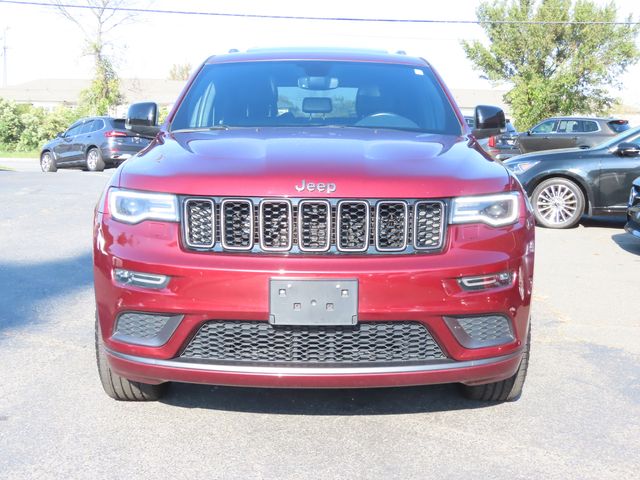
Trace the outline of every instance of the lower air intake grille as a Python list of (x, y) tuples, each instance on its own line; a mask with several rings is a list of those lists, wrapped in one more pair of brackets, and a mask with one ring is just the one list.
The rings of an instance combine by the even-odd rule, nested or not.
[(354, 327), (274, 326), (266, 322), (246, 321), (209, 321), (202, 326), (183, 352), (180, 358), (210, 361), (255, 362), (282, 362), (312, 364), (347, 363), (404, 362), (442, 359), (446, 357), (426, 328), (418, 322), (363, 322)]

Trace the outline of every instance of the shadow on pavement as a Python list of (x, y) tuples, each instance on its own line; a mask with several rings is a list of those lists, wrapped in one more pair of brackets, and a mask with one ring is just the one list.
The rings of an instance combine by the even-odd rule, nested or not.
[(626, 222), (626, 216), (615, 216), (613, 217), (583, 217), (580, 223), (583, 227), (588, 228), (623, 228)]
[(627, 232), (623, 233), (615, 234), (611, 236), (612, 240), (622, 249), (628, 252), (636, 255), (640, 255), (640, 239), (635, 237)]
[(422, 413), (492, 407), (496, 404), (466, 400), (460, 395), (456, 385), (442, 385), (394, 388), (360, 389), (267, 389), (194, 385), (173, 383), (170, 387), (168, 394), (162, 401), (175, 407), (207, 409), (235, 412), (292, 415), (346, 416), (363, 415), (384, 415)]
[(11, 327), (15, 327), (45, 321), (41, 303), (52, 297), (57, 297), (92, 284), (92, 258), (90, 253), (74, 257), (32, 264), (26, 263), (0, 263), (0, 332)]

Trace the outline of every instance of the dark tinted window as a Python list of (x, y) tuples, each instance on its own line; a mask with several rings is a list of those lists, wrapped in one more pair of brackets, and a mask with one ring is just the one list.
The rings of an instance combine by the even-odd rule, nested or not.
[(113, 128), (115, 129), (119, 129), (124, 130), (125, 128), (125, 120), (123, 119), (112, 119), (111, 122)]
[(595, 132), (599, 130), (599, 128), (597, 122), (593, 121), (588, 121), (584, 120), (586, 121), (582, 121), (582, 131), (585, 132)]
[(92, 132), (94, 129), (95, 120), (87, 120), (82, 126), (80, 133), (83, 134)]
[(556, 122), (555, 120), (547, 120), (549, 121), (545, 121), (538, 125), (534, 127), (531, 131), (533, 133), (550, 133), (555, 130), (554, 129)]
[(104, 127), (104, 121), (101, 119), (95, 119), (93, 123), (92, 130), (90, 131), (94, 132), (102, 130)]
[(452, 107), (430, 69), (411, 66), (359, 62), (295, 61), (251, 62), (207, 65), (200, 73), (181, 104), (171, 125), (171, 130), (209, 128), (217, 125), (238, 126), (320, 126), (333, 125), (378, 128), (394, 128), (457, 135), (461, 135), (461, 126)]
[(618, 133), (624, 132), (630, 128), (627, 120), (615, 120), (613, 121), (608, 122), (609, 127), (615, 132)]
[(65, 137), (70, 137), (79, 134), (83, 125), (81, 122), (80, 122), (71, 126), (65, 133)]

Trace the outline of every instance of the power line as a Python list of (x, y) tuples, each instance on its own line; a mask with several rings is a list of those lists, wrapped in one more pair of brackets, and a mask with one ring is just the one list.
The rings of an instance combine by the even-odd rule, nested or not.
[(0, 0), (0, 3), (28, 6), (61, 7), (88, 10), (103, 10), (142, 14), (146, 13), (200, 16), (227, 17), (258, 19), (288, 20), (326, 21), (349, 22), (387, 23), (440, 24), (459, 24), (463, 25), (502, 24), (533, 25), (620, 25), (631, 26), (640, 24), (640, 21), (573, 21), (493, 20), (489, 21), (469, 20), (408, 19), (373, 18), (353, 17), (325, 17), (253, 14), (195, 11), (115, 7), (111, 8), (93, 5), (81, 5), (66, 3), (58, 3), (54, 4), (45, 2), (18, 0)]

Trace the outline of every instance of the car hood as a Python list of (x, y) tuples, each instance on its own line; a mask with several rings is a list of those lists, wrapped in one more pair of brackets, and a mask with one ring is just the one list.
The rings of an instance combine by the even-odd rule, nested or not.
[[(120, 172), (119, 185), (126, 188), (194, 195), (232, 196), (379, 197), (397, 198), (444, 197), (505, 191), (511, 188), (510, 176), (501, 165), (489, 160), (471, 145), (468, 138), (389, 130), (319, 127), (304, 129), (282, 127), (265, 129), (245, 128), (199, 132), (162, 133), (145, 149), (124, 164)], [(297, 190), (303, 183), (335, 184), (335, 190), (331, 195), (314, 189)]]

